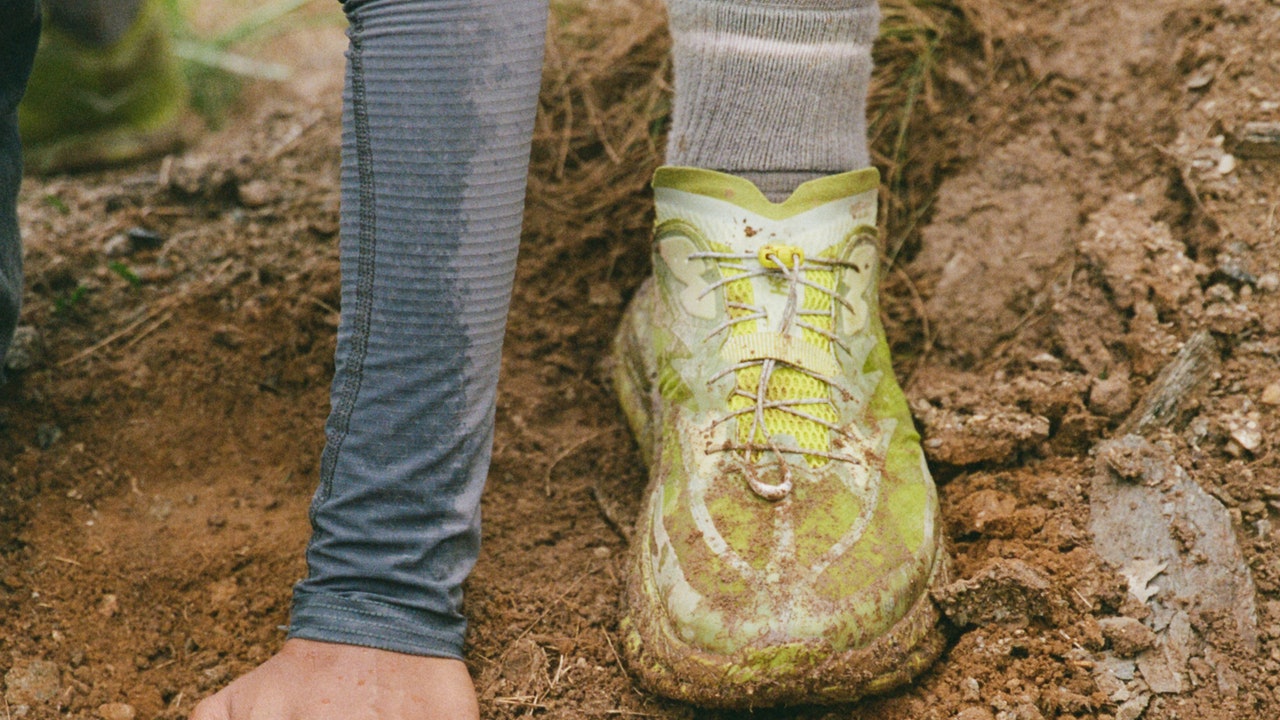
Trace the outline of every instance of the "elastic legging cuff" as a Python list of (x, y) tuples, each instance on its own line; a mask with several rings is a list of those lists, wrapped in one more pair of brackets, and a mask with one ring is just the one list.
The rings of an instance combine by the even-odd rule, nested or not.
[(369, 647), (416, 655), (462, 659), (465, 629), (465, 621), (412, 610), (365, 597), (295, 592), (288, 637)]

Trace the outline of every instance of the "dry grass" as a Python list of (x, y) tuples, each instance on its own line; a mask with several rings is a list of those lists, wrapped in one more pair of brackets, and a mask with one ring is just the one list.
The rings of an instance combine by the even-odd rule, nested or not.
[(644, 232), (649, 204), (643, 190), (660, 160), (671, 91), (665, 14), (659, 0), (563, 0), (553, 4), (552, 30), (549, 34), (542, 90), (533, 146), (526, 229), (536, 236), (564, 238), (566, 231), (586, 241)]
[[(645, 187), (661, 160), (669, 115), (671, 86), (665, 13), (660, 0), (561, 0), (555, 2), (533, 153), (527, 229), (532, 235), (576, 243), (646, 232), (649, 208)], [(875, 49), (876, 69), (871, 92), (869, 118), (874, 160), (885, 176), (884, 212), (889, 257), (895, 257), (927, 209), (948, 154), (933, 121), (943, 110), (940, 64), (959, 46), (980, 47), (958, 0), (883, 0), (881, 38)]]

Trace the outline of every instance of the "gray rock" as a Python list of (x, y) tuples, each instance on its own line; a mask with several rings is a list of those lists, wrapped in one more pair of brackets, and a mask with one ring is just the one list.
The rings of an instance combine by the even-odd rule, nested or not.
[(1183, 666), (1179, 664), (1168, 646), (1145, 653), (1137, 659), (1137, 667), (1152, 692), (1160, 694), (1180, 693), (1189, 689), (1185, 673), (1181, 671)]
[[(1129, 435), (1097, 446), (1098, 468), (1090, 489), (1091, 531), (1096, 552), (1129, 578), (1133, 595), (1153, 609), (1149, 625), (1156, 631), (1164, 630), (1176, 614), (1203, 612), (1217, 613), (1233, 618), (1237, 637), (1247, 648), (1257, 649), (1257, 615), (1253, 580), (1235, 538), (1227, 508), (1197, 485), (1177, 463), (1168, 449), (1156, 447), (1139, 436)], [(1195, 632), (1180, 626), (1172, 648), (1177, 658), (1188, 658), (1193, 652), (1187, 646)]]
[(44, 345), (42, 335), (34, 326), (23, 325), (16, 328), (9, 348), (4, 360), (5, 369), (15, 372), (20, 372), (28, 370), (40, 361), (44, 354)]
[(1143, 693), (1134, 696), (1125, 702), (1117, 709), (1116, 720), (1137, 720), (1145, 711), (1149, 703), (1151, 695), (1147, 693)]

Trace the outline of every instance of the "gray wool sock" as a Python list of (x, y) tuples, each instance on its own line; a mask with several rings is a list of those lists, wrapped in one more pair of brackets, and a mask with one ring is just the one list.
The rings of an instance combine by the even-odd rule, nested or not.
[(667, 150), (667, 164), (715, 169), (753, 180), (771, 200), (782, 201), (803, 181), (868, 166), (866, 100), (872, 64), (871, 46), (878, 33), (879, 9), (876, 0), (667, 0), (673, 44), (675, 103)]

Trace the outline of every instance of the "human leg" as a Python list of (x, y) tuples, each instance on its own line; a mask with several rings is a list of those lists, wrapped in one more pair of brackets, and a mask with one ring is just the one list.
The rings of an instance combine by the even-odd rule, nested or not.
[[(719, 0), (670, 0), (677, 97), (668, 160), (700, 167), (662, 167), (655, 176), (655, 278), (637, 293), (618, 336), (615, 387), (651, 469), (651, 483), (637, 527), (621, 626), (627, 663), (646, 686), (662, 694), (703, 705), (741, 708), (848, 701), (904, 683), (933, 661), (943, 646), (928, 589), (947, 578), (948, 561), (937, 528), (938, 501), (906, 402), (896, 382), (878, 312), (877, 173), (867, 163), (864, 108), (877, 8), (864, 0), (780, 0), (746, 4)], [(844, 109), (827, 117), (818, 103)]]
[(38, 0), (0, 0), (0, 364), (6, 354), (17, 324), (22, 294), (22, 257), (16, 206), (22, 171), (21, 151), (17, 123), (17, 107), (25, 89), (40, 30)]
[(341, 259), (343, 287), (336, 370), (318, 491), (312, 509), (314, 535), (308, 550), (310, 575), (296, 587), (291, 636), (371, 646), (410, 653), (461, 657), (462, 645), (461, 583), (475, 561), (479, 539), (479, 498), (489, 461), (500, 353), (515, 264), (546, 21), (544, 0), (467, 0), (443, 4), (416, 0), (350, 0), (344, 5), (351, 23), (343, 134)]
[(276, 656), (200, 706), (198, 720), (255, 717), (254, 712), (313, 718), (475, 718), (474, 692), (461, 661), (465, 625), (461, 586), (478, 552), (480, 494), (488, 469), (501, 345), (514, 273), (546, 22), (546, 0), (348, 0), (343, 5), (350, 22), (347, 82), (344, 90), (341, 231), (342, 313), (320, 481), (311, 509), (313, 536), (307, 550), (309, 576), (296, 586), (288, 642)]

